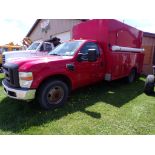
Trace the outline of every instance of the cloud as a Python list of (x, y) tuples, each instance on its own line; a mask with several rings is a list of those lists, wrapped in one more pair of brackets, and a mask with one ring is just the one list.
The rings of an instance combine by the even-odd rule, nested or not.
[(124, 21), (124, 23), (128, 24), (141, 30), (147, 32), (155, 33), (155, 19), (119, 19), (117, 20)]
[(29, 30), (32, 26), (36, 19), (28, 19), (30, 20), (26, 19), (27, 20), (19, 19), (1, 19), (0, 22), (0, 45), (9, 43), (10, 42), (14, 42), (16, 45), (16, 43), (21, 44), (22, 39), (25, 37)]

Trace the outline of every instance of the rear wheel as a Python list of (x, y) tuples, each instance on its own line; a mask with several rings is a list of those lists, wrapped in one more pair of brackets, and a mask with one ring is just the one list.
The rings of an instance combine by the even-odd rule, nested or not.
[(148, 75), (145, 82), (144, 91), (146, 94), (153, 94), (154, 93), (154, 89), (155, 79), (154, 75)]
[(56, 80), (52, 81), (48, 81), (41, 86), (37, 95), (38, 100), (41, 107), (47, 110), (50, 109), (56, 108), (63, 105), (67, 99), (69, 90), (67, 84), (62, 81)]
[(137, 74), (136, 69), (132, 69), (129, 75), (126, 79), (128, 83), (130, 83), (134, 82), (135, 78), (136, 80), (136, 76)]

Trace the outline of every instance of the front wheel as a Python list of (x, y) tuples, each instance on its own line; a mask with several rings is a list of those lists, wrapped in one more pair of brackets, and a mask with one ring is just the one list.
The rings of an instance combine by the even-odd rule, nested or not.
[(62, 81), (56, 80), (48, 81), (43, 84), (40, 88), (38, 92), (37, 96), (39, 103), (42, 108), (47, 110), (51, 109), (56, 108), (63, 105), (67, 99), (69, 91), (67, 84)]
[(149, 95), (154, 93), (154, 89), (155, 79), (154, 75), (148, 75), (145, 82), (144, 91), (147, 95), (148, 93)]

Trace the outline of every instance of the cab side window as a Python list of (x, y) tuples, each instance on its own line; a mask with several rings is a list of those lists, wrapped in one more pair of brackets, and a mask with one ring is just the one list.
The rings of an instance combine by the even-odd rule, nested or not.
[(91, 49), (95, 49), (97, 51), (97, 55), (99, 58), (100, 54), (99, 48), (97, 44), (93, 42), (87, 42), (87, 44), (86, 42), (80, 50), (80, 54), (81, 52), (83, 54), (82, 59), (84, 60), (88, 60), (88, 51)]
[(49, 51), (48, 52), (52, 50), (52, 48), (51, 44), (45, 44), (45, 51)]
[(48, 52), (52, 50), (52, 45), (51, 44), (43, 43), (40, 48), (40, 51), (47, 51)]
[(91, 49), (95, 49), (97, 52), (98, 57), (100, 53), (99, 50), (98, 45), (96, 43), (92, 42), (88, 42), (85, 44), (84, 45), (81, 49), (80, 52), (84, 54), (88, 54), (88, 50)]

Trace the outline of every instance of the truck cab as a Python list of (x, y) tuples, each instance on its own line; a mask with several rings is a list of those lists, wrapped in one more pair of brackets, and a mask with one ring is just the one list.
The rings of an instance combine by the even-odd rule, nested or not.
[[(8, 94), (12, 98), (27, 100), (33, 99), (39, 93), (38, 97), (42, 97), (37, 99), (40, 100), (38, 101), (45, 104), (48, 100), (48, 105), (42, 105), (43, 108), (48, 109), (62, 104), (67, 98), (69, 91), (80, 87), (94, 83), (103, 79), (104, 75), (104, 66), (102, 62), (104, 62), (103, 52), (96, 40), (77, 40), (75, 41), (71, 41), (63, 43), (57, 47), (52, 51), (48, 53), (48, 56), (41, 57), (23, 58), (25, 59), (12, 60), (11, 63), (6, 63), (3, 65), (4, 71), (6, 77), (3, 82), (4, 89)], [(52, 89), (49, 90), (49, 86), (52, 86)], [(45, 93), (45, 96), (40, 95)], [(44, 103), (44, 98), (46, 101)]]
[(13, 51), (18, 51), (22, 49), (23, 48), (19, 45), (14, 45), (13, 42), (8, 43), (10, 44), (0, 45), (0, 70), (1, 72), (2, 62), (3, 58), (2, 60), (2, 54), (5, 52), (10, 51), (8, 52)]

